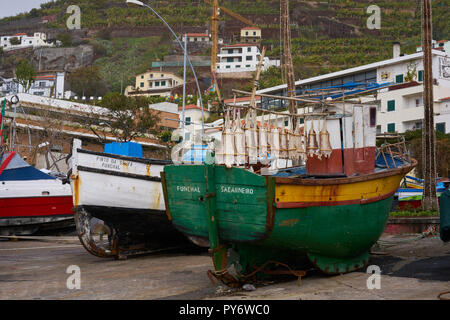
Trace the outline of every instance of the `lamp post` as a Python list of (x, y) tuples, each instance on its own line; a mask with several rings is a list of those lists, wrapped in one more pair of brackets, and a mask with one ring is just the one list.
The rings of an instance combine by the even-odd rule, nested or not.
[(177, 42), (180, 46), (184, 53), (186, 54), (187, 60), (193, 73), (196, 83), (200, 99), (200, 103), (202, 115), (202, 137), (204, 134), (204, 114), (202, 98), (201, 92), (197, 77), (194, 69), (188, 54), (185, 51), (185, 49), (183, 45), (178, 37), (174, 31), (169, 25), (153, 8), (146, 4), (141, 1), (135, 0), (128, 0), (125, 2), (129, 5), (136, 5), (141, 7), (145, 7), (151, 10), (166, 26), (175, 38)]

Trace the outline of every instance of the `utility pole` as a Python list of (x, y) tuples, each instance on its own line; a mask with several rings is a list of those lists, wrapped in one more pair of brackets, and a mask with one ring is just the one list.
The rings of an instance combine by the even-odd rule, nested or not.
[(422, 0), (422, 43), (423, 53), (424, 75), (424, 91), (423, 95), (424, 105), (424, 121), (422, 141), (422, 154), (423, 166), (424, 184), (422, 202), (422, 210), (438, 210), (436, 191), (436, 158), (434, 122), (433, 97), (433, 83), (432, 60), (432, 15), (431, 0)]
[[(291, 34), (290, 29), (289, 6), (289, 0), (282, 0), (282, 20), (284, 37), (284, 64), (285, 72), (287, 79), (288, 97), (295, 97), (295, 81), (291, 51)], [(289, 114), (297, 114), (297, 109), (296, 102), (292, 100), (289, 100)], [(293, 127), (295, 130), (295, 119), (293, 118), (290, 120), (293, 121)]]

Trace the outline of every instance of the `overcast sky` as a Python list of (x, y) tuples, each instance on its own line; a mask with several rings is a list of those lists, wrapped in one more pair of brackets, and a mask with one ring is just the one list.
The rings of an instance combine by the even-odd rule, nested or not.
[(32, 9), (35, 8), (39, 8), (41, 3), (51, 2), (51, 0), (2, 0), (1, 2), (0, 13), (0, 18), (6, 17), (9, 16), (13, 16), (19, 13), (28, 12)]

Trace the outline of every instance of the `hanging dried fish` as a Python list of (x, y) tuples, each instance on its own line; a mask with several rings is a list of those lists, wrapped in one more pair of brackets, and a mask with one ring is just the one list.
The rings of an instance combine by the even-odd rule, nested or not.
[(327, 130), (326, 121), (326, 117), (323, 121), (322, 131), (321, 129), (320, 134), (320, 143), (319, 158), (320, 160), (323, 155), (325, 158), (329, 158), (332, 152), (332, 150), (330, 142), (330, 138), (329, 134)]
[(307, 153), (309, 157), (313, 157), (316, 153), (318, 149), (318, 145), (316, 137), (316, 133), (314, 129), (314, 121), (315, 120), (311, 119), (311, 127), (309, 131), (307, 141), (308, 139), (307, 146)]
[(259, 128), (259, 155), (260, 161), (263, 165), (268, 163), (268, 139), (267, 124), (264, 120), (264, 115), (262, 115), (262, 117)]
[(293, 129), (294, 119), (291, 119), (293, 120), (289, 122), (289, 125), (286, 137), (287, 143), (287, 153), (288, 159), (292, 160), (294, 164), (295, 162), (296, 164), (297, 154), (297, 149), (298, 139), (297, 135), (294, 131)]
[(230, 119), (230, 111), (228, 110), (226, 114), (225, 123), (224, 127), (225, 127), (224, 133), (225, 149), (224, 158), (224, 162), (227, 167), (230, 167), (235, 163), (234, 158), (235, 149), (234, 142), (234, 134), (232, 126), (233, 126), (233, 122)]
[(256, 116), (254, 115), (255, 111), (253, 110), (249, 110), (246, 119), (246, 143), (248, 158), (248, 163), (251, 164), (256, 164), (257, 162), (257, 146), (258, 140), (256, 124)]
[(280, 132), (280, 158), (282, 159), (286, 159), (287, 157), (287, 151), (286, 130), (284, 126), (282, 126)]
[(305, 126), (301, 127), (300, 120), (299, 122), (296, 129), (298, 139), (297, 142), (297, 155), (301, 160), (305, 161), (307, 158), (305, 150), (305, 144), (306, 140), (304, 135), (305, 133)]
[(246, 159), (246, 150), (245, 135), (244, 131), (240, 114), (240, 110), (238, 108), (237, 113), (237, 118), (235, 122), (235, 127), (234, 136), (235, 140), (236, 158), (236, 164), (239, 165), (245, 165)]

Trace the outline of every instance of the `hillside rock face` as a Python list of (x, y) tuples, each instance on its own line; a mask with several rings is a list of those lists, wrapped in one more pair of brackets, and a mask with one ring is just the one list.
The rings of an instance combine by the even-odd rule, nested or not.
[(82, 66), (87, 66), (92, 64), (94, 56), (94, 51), (91, 45), (81, 45), (73, 48), (42, 48), (34, 50), (33, 55), (33, 64), (42, 70), (59, 70), (70, 71), (78, 68)]

